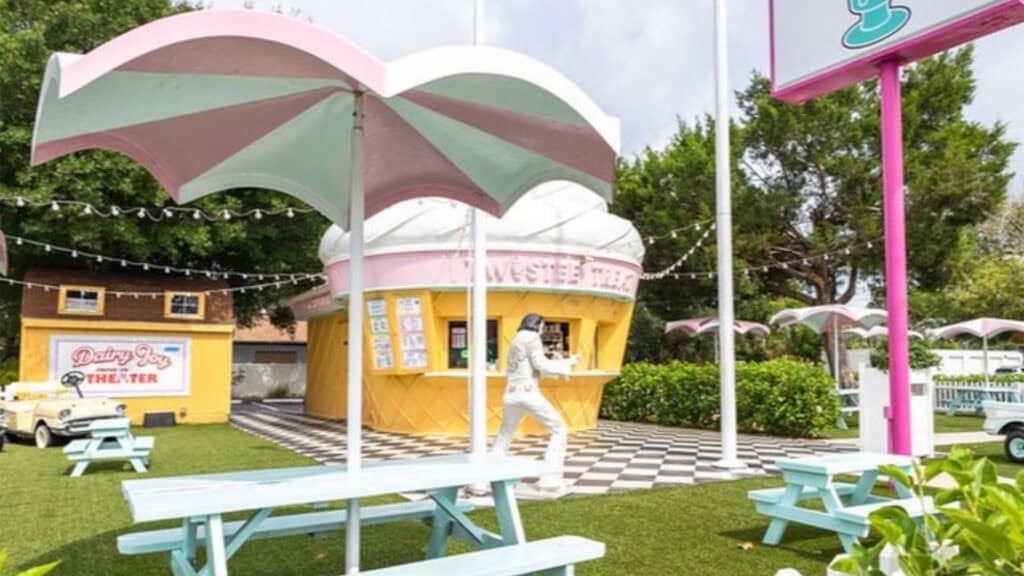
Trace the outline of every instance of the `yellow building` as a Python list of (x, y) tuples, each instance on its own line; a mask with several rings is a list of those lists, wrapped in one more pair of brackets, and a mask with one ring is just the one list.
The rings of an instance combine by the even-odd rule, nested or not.
[[(548, 323), (542, 338), (549, 356), (579, 355), (580, 360), (570, 378), (544, 380), (543, 391), (564, 416), (571, 431), (595, 427), (604, 385), (619, 372), (627, 339), (643, 253), (643, 241), (629, 222), (609, 214), (603, 200), (576, 185), (554, 182), (529, 192), (500, 220), (488, 219), (488, 429), (495, 433), (500, 423), (507, 351), (523, 315), (533, 312), (543, 315)], [(462, 435), (468, 433), (468, 311), (471, 250), (467, 207), (441, 199), (427, 199), (400, 203), (367, 220), (365, 268), (366, 311), (364, 391), (364, 423), (374, 429), (393, 432)], [(308, 320), (306, 411), (311, 415), (342, 420), (346, 412), (347, 315), (344, 309), (348, 288), (348, 235), (335, 226), (324, 236), (320, 251), (329, 283), (291, 301), (297, 318)], [(527, 419), (523, 431), (541, 434), (541, 427)]]
[(226, 422), (230, 411), (233, 320), (233, 301), (225, 283), (212, 280), (141, 275), (99, 273), (80, 270), (32, 270), (27, 273), (22, 305), (19, 379), (23, 381), (57, 380), (67, 371), (81, 371), (85, 379), (81, 389), (84, 395), (117, 398), (125, 403), (127, 414), (137, 426), (148, 413), (172, 413), (178, 423)]

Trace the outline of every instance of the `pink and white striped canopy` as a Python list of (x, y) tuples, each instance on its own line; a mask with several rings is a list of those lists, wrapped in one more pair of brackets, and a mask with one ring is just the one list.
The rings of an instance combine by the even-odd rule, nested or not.
[(827, 305), (781, 310), (770, 319), (770, 323), (783, 327), (795, 324), (804, 324), (819, 333), (824, 333), (836, 328), (842, 328), (857, 327), (868, 328), (885, 322), (887, 318), (886, 310), (848, 306), (840, 304)]
[(422, 195), (453, 198), (500, 216), (521, 195), (541, 182), (558, 179), (576, 182), (609, 198), (619, 140), (619, 125), (564, 76), (533, 59), (505, 50), (475, 45), (432, 49), (389, 63), (381, 62), (354, 44), (318, 27), (282, 16), (255, 11), (196, 11), (159, 20), (132, 30), (83, 55), (54, 54), (48, 66), (41, 92), (33, 141), (32, 162), (38, 164), (82, 149), (105, 148), (126, 154), (145, 166), (178, 202), (186, 202), (216, 191), (241, 187), (269, 188), (300, 197), (340, 225), (346, 225), (352, 168), (350, 151), (356, 95), (363, 95), (365, 123), (365, 187), (367, 216), (397, 202)]
[[(690, 336), (696, 336), (710, 332), (718, 331), (719, 325), (717, 318), (706, 317), (696, 318), (669, 322), (666, 324), (665, 333), (676, 332), (682, 332)], [(770, 334), (770, 329), (763, 324), (741, 320), (736, 320), (734, 323), (734, 331), (740, 334), (750, 334), (763, 337)]]
[(965, 334), (972, 335), (979, 338), (990, 338), (1008, 332), (1019, 332), (1024, 333), (1024, 322), (1015, 320), (982, 317), (972, 320), (936, 328), (930, 332), (935, 338), (949, 338)]

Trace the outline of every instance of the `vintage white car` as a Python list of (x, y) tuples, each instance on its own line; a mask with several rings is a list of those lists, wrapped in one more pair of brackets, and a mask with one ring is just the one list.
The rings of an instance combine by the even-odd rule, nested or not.
[(80, 372), (69, 372), (63, 375), (60, 382), (40, 382), (34, 383), (16, 382), (9, 385), (0, 397), (0, 415), (3, 421), (0, 430), (5, 426), (9, 435), (25, 438), (33, 438), (37, 447), (44, 448), (53, 445), (56, 437), (71, 438), (86, 435), (91, 422), (101, 419), (124, 417), (125, 405), (105, 398), (84, 398), (80, 388), (85, 376)]
[(1007, 458), (1014, 463), (1024, 464), (1024, 403), (1008, 402), (984, 401), (983, 406), (986, 417), (983, 427), (984, 431), (992, 435), (1005, 435), (1004, 446), (1004, 451)]

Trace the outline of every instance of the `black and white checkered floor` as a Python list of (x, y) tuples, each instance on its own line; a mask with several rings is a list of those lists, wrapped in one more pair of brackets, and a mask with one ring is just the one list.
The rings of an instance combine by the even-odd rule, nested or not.
[[(603, 494), (611, 492), (733, 479), (773, 473), (775, 459), (855, 450), (856, 446), (812, 441), (740, 435), (737, 454), (748, 466), (748, 470), (733, 472), (714, 468), (713, 463), (721, 457), (720, 437), (717, 432), (672, 428), (644, 424), (601, 421), (597, 429), (570, 435), (565, 467), (565, 477), (569, 494)], [(324, 463), (342, 463), (345, 459), (345, 425), (341, 423), (307, 416), (292, 407), (242, 404), (233, 406), (231, 422), (239, 428)], [(363, 435), (364, 459), (398, 459), (464, 452), (467, 448), (467, 439), (438, 436), (417, 436), (379, 432), (366, 429)], [(541, 458), (546, 446), (546, 437), (532, 436), (517, 439), (512, 448), (513, 453)]]

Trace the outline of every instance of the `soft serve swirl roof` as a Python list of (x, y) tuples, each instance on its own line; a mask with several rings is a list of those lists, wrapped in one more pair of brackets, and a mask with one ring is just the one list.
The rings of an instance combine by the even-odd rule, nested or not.
[[(487, 215), (488, 249), (554, 252), (601, 256), (619, 259), (638, 265), (642, 263), (644, 247), (641, 237), (629, 221), (609, 213), (605, 201), (581, 186), (567, 182), (549, 182), (533, 189), (525, 195), (499, 220)], [(366, 254), (436, 250), (471, 251), (469, 208), (440, 197), (400, 202), (382, 211), (365, 222)], [(349, 234), (337, 226), (332, 226), (322, 238), (318, 255), (324, 264), (348, 258)]]

